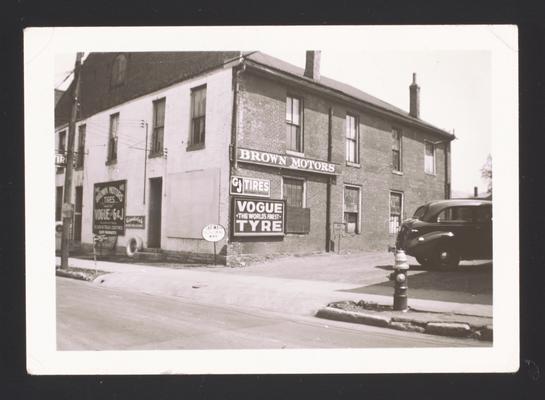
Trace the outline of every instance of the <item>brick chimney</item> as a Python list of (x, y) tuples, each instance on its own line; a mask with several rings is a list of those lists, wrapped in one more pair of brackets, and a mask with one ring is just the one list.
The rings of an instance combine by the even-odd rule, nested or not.
[(314, 80), (320, 80), (320, 61), (321, 51), (316, 50), (306, 51), (306, 62), (304, 76)]
[(412, 117), (419, 118), (420, 114), (420, 88), (416, 83), (416, 73), (413, 73), (413, 81), (411, 85), (410, 86), (410, 109), (409, 113)]

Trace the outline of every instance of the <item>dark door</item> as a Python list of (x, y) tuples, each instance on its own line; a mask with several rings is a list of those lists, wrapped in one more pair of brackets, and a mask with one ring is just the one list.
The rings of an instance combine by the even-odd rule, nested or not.
[(74, 240), (79, 242), (81, 241), (82, 225), (82, 213), (83, 191), (83, 186), (75, 186), (75, 199), (74, 222), (74, 230), (73, 234), (74, 236)]
[(148, 247), (153, 248), (161, 248), (161, 225), (162, 203), (162, 178), (151, 178), (150, 181), (149, 208), (148, 219), (149, 219), (148, 232)]
[(473, 258), (478, 247), (478, 243), (475, 242), (476, 238), (476, 233), (473, 221), (473, 211), (474, 207), (463, 206), (446, 208), (437, 215), (437, 224), (434, 229), (442, 231), (450, 232), (454, 235), (453, 239), (462, 258)]

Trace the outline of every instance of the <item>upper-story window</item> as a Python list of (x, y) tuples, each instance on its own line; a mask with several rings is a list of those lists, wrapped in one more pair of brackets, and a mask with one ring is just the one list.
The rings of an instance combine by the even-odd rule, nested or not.
[(119, 117), (119, 113), (116, 113), (111, 115), (110, 116), (109, 134), (108, 147), (107, 162), (110, 163), (117, 161), (117, 147), (118, 139)]
[(400, 130), (393, 128), (392, 131), (392, 167), (394, 171), (401, 172), (402, 170), (402, 135)]
[(123, 54), (120, 54), (115, 57), (112, 67), (111, 78), (111, 86), (113, 87), (121, 85), (125, 82), (126, 77), (127, 61), (127, 56)]
[(199, 148), (205, 145), (206, 122), (206, 86), (202, 86), (191, 90), (191, 124), (190, 143), (190, 147)]
[(424, 164), (425, 173), (430, 174), (435, 174), (436, 172), (435, 153), (435, 146), (433, 143), (425, 141), (425, 149)]
[(302, 117), (302, 107), (301, 100), (298, 98), (288, 96), (286, 102), (286, 115), (287, 137), (287, 149), (293, 151), (303, 153)]
[(78, 126), (78, 145), (76, 155), (76, 168), (83, 168), (84, 165), (85, 147), (86, 125), (85, 124)]
[(346, 160), (347, 162), (356, 164), (359, 163), (359, 135), (357, 123), (357, 119), (355, 116), (347, 114), (346, 117), (345, 129), (346, 133)]
[(166, 99), (162, 98), (153, 102), (153, 130), (152, 134), (151, 155), (158, 155), (163, 154), (164, 138), (164, 131), (165, 111)]

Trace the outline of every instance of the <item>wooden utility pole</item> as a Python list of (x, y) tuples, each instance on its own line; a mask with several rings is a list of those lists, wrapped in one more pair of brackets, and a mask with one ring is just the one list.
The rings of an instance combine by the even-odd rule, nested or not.
[(74, 155), (75, 124), (76, 124), (79, 101), (80, 72), (83, 53), (78, 52), (76, 56), (74, 75), (74, 83), (72, 95), (72, 105), (71, 116), (69, 124), (67, 150), (65, 171), (64, 194), (64, 200), (62, 208), (62, 219), (63, 225), (61, 247), (61, 269), (68, 269), (68, 260), (71, 241), (71, 232), (74, 209), (72, 202), (72, 182)]

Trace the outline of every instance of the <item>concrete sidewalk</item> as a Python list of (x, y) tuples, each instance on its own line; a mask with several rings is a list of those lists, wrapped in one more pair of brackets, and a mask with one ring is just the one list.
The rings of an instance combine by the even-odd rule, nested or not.
[[(140, 265), (98, 261), (97, 268), (112, 273), (97, 277), (93, 284), (136, 291), (156, 295), (180, 297), (196, 302), (246, 307), (302, 315), (314, 315), (316, 311), (331, 302), (347, 300), (374, 302), (381, 304), (392, 304), (392, 296), (345, 292), (363, 284), (361, 280), (355, 282), (318, 280), (310, 267), (310, 275), (303, 279), (304, 271), (292, 272), (298, 268), (305, 269), (299, 258), (297, 266), (290, 263), (284, 263), (292, 273), (286, 277), (274, 276), (280, 272), (256, 274), (255, 269), (260, 267), (230, 268), (215, 267), (161, 268), (156, 266)], [(414, 309), (430, 311), (492, 317), (492, 306), (488, 305), (448, 302), (410, 298), (409, 306)], [(75, 268), (95, 269), (93, 260), (70, 258), (69, 265)], [(381, 271), (381, 281), (385, 280), (386, 271)], [(343, 266), (342, 274), (338, 272), (335, 276), (346, 276)], [(312, 265), (307, 257), (303, 265)], [(282, 264), (282, 259), (273, 261)], [(315, 256), (326, 260), (326, 256)], [(275, 270), (267, 268), (267, 272)]]

